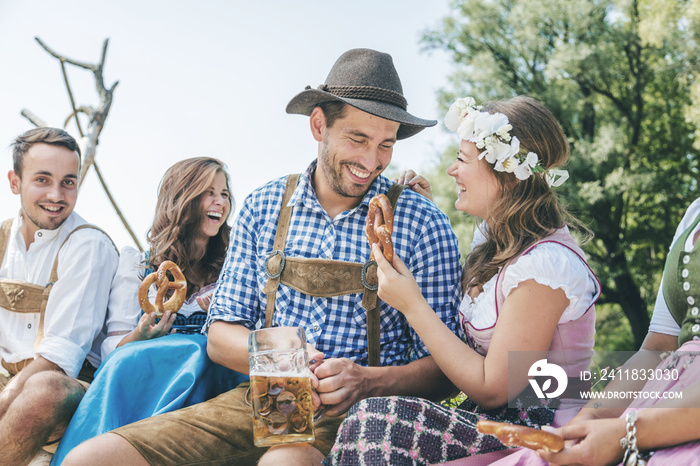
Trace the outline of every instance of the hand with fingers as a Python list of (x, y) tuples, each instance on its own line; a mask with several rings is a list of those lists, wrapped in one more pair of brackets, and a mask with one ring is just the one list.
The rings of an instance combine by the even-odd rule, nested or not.
[(352, 405), (368, 396), (365, 380), (365, 368), (346, 358), (334, 358), (324, 360), (315, 369), (313, 373), (316, 384), (315, 388), (321, 404), (317, 411), (322, 410), (329, 416), (338, 416), (347, 412)]
[(554, 431), (565, 439), (565, 448), (559, 452), (549, 452), (542, 450), (538, 450), (538, 456), (554, 465), (567, 465), (571, 464), (590, 465), (599, 465), (616, 464), (623, 458), (623, 451), (618, 440), (626, 434), (624, 418), (609, 418), (607, 419), (597, 419), (585, 420), (564, 426)]
[(378, 285), (378, 295), (381, 300), (404, 314), (419, 302), (426, 302), (415, 279), (408, 268), (398, 256), (394, 255), (392, 263), (386, 260), (381, 253), (379, 245), (373, 245), (372, 248), (377, 265)]
[(123, 338), (116, 346), (120, 347), (130, 342), (146, 340), (157, 338), (169, 334), (174, 334), (177, 330), (171, 328), (176, 318), (176, 314), (167, 310), (156, 324), (156, 312), (142, 314), (135, 328)]
[(211, 303), (211, 299), (213, 294), (213, 290), (209, 292), (204, 294), (196, 297), (196, 301), (200, 307), (203, 311), (208, 312), (209, 307)]
[(322, 402), (318, 392), (319, 380), (314, 371), (324, 362), (324, 353), (319, 351), (311, 344), (307, 342), (307, 352), (309, 360), (310, 380), (312, 388), (312, 400), (315, 412), (314, 419), (315, 420), (321, 417), (327, 409), (327, 406)]
[(156, 314), (153, 312), (148, 314), (144, 313), (140, 319), (135, 330), (136, 334), (135, 336), (137, 340), (146, 340), (160, 337), (168, 334), (169, 333), (175, 333), (175, 329), (171, 330), (177, 314), (166, 310), (160, 320), (156, 324)]
[(432, 201), (433, 200), (431, 188), (430, 184), (426, 178), (418, 174), (414, 170), (410, 169), (401, 173), (398, 178), (394, 181), (400, 184), (404, 184), (416, 192), (422, 195)]

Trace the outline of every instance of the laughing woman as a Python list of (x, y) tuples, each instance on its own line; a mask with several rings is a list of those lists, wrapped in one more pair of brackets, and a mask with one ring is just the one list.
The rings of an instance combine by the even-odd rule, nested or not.
[[(467, 344), (440, 322), (422, 295), (412, 275), (397, 255), (390, 264), (375, 245), (374, 254), (378, 261), (379, 297), (405, 315), (445, 374), (469, 398), (457, 408), (450, 409), (426, 400), (407, 397), (369, 398), (357, 404), (349, 411), (325, 464), (432, 464), (483, 453), (501, 457), (506, 447), (493, 437), (478, 433), (474, 426), (479, 419), (506, 421), (529, 426), (564, 425), (583, 405), (564, 392), (555, 399), (540, 399), (531, 392), (527, 370), (543, 359), (562, 368), (570, 378), (569, 387), (575, 389), (573, 376), (588, 368), (593, 354), (595, 314), (594, 304), (600, 293), (600, 285), (586, 263), (584, 254), (570, 234), (567, 223), (590, 235), (587, 229), (567, 213), (552, 189), (565, 181), (569, 174), (556, 168), (566, 163), (569, 152), (567, 140), (553, 114), (532, 98), (521, 97), (477, 107), (471, 97), (455, 101), (445, 119), (445, 126), (458, 133), (461, 141), (457, 158), (447, 171), (455, 179), (458, 195), (455, 208), (483, 220), (475, 235), (463, 272), (462, 287), (464, 294), (459, 311)], [(424, 178), (420, 183), (409, 181), (424, 190), (429, 186)]]
[[(233, 388), (247, 377), (212, 363), (206, 353), (206, 337), (200, 333), (212, 294), (225, 257), (230, 228), (226, 222), (233, 206), (228, 175), (222, 162), (213, 158), (200, 157), (180, 161), (167, 170), (160, 184), (154, 221), (148, 233), (149, 252), (141, 253), (128, 246), (122, 250), (119, 267), (112, 284), (107, 324), (108, 336), (102, 345), (103, 363), (60, 443), (52, 464), (59, 464), (70, 450), (85, 440), (131, 422), (200, 402)], [(158, 322), (154, 313), (142, 314), (138, 299), (138, 290), (145, 276), (168, 260), (174, 262), (181, 268), (187, 281), (186, 301), (177, 314), (172, 315), (167, 310)], [(149, 299), (153, 303), (157, 289), (154, 284), (149, 291)]]

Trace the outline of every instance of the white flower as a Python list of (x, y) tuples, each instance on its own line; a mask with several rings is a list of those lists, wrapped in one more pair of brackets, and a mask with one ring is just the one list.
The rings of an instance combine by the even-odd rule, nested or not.
[(505, 143), (494, 137), (490, 148), (493, 154), (493, 160), (503, 161), (515, 155), (519, 152), (519, 141), (515, 137), (512, 139), (510, 144)]
[(503, 160), (497, 160), (493, 168), (498, 171), (513, 173), (519, 166), (519, 160), (513, 155), (508, 157)]
[(518, 179), (523, 180), (529, 178), (532, 174), (532, 168), (538, 165), (538, 155), (532, 152), (529, 152), (522, 163), (515, 171), (515, 175)]
[(520, 164), (514, 172), (515, 176), (520, 180), (525, 180), (530, 177), (532, 173), (531, 170), (527, 164), (523, 163), (524, 164)]
[(472, 109), (466, 114), (462, 117), (458, 127), (457, 127), (456, 131), (462, 140), (471, 140), (475, 138), (476, 126), (478, 115), (481, 112)]
[(511, 138), (509, 132), (512, 128), (513, 127), (509, 124), (508, 124), (504, 126), (500, 128), (499, 128), (496, 134), (498, 137), (506, 142), (509, 142)]
[(463, 119), (469, 111), (469, 109), (474, 107), (475, 103), (474, 99), (471, 97), (457, 99), (451, 106), (445, 117), (444, 123), (446, 127), (452, 131), (456, 131)]
[(480, 111), (475, 126), (475, 136), (478, 138), (484, 138), (488, 136), (496, 134), (497, 130), (507, 125), (508, 125), (508, 119), (504, 114), (498, 113), (492, 114)]
[(494, 164), (497, 160), (495, 152), (492, 147), (488, 147), (480, 154), (480, 158), (486, 158), (487, 162)]

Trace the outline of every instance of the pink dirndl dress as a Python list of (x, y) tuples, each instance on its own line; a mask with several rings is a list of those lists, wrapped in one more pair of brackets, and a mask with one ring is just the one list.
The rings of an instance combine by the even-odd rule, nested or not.
[[(435, 464), (460, 458), (454, 464), (473, 460), (478, 462), (465, 464), (488, 464), (514, 450), (506, 447), (494, 437), (479, 433), (474, 426), (480, 419), (503, 420), (538, 427), (542, 425), (563, 424), (580, 409), (580, 403), (568, 405), (565, 399), (555, 410), (545, 400), (541, 406), (526, 409), (510, 408), (485, 411), (469, 400), (457, 408), (450, 408), (420, 398), (395, 396), (364, 399), (352, 407), (341, 427), (330, 455), (324, 461), (325, 465), (345, 464), (360, 465), (390, 464), (395, 465), (414, 465)], [(592, 303), (581, 316), (558, 326), (553, 337), (551, 349), (558, 352), (557, 359), (552, 360), (563, 367), (569, 376), (575, 375), (580, 368), (588, 368), (593, 352), (593, 339), (595, 331), (595, 310)], [(482, 354), (486, 353), (495, 325), (480, 330), (466, 325), (470, 345)], [(575, 253), (585, 263), (584, 255), (569, 234), (567, 229), (563, 228), (543, 241), (561, 244)], [(495, 299), (497, 308), (505, 301), (501, 287), (503, 271), (515, 262), (517, 258), (504, 267), (496, 280)]]

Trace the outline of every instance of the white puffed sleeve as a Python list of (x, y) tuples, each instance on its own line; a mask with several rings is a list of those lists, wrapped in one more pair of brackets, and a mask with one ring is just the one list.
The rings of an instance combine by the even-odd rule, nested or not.
[(508, 296), (521, 282), (532, 279), (538, 283), (554, 289), (562, 289), (569, 300), (569, 304), (558, 323), (563, 323), (578, 319), (595, 302), (600, 294), (600, 288), (598, 282), (592, 272), (578, 255), (563, 245), (556, 243), (549, 242), (538, 245), (505, 270), (502, 288), (504, 296)]
[[(124, 336), (135, 328), (141, 315), (141, 311), (138, 301), (138, 289), (143, 279), (145, 270), (144, 265), (145, 255), (133, 248), (127, 246), (122, 249), (117, 271), (112, 282), (108, 307), (108, 316), (106, 324), (108, 335), (101, 347), (102, 361), (113, 351)], [(108, 336), (114, 332), (120, 333), (117, 335)]]
[[(669, 309), (665, 301), (663, 290), (663, 276), (659, 287), (649, 328), (648, 331), (676, 336), (680, 334), (680, 328), (671, 314)], [(689, 206), (677, 228), (670, 246), (669, 251), (676, 242), (682, 233), (689, 228), (700, 213), (700, 197)], [(700, 228), (700, 223), (689, 236), (684, 248), (685, 251), (691, 251), (693, 246), (692, 239), (694, 235)]]

